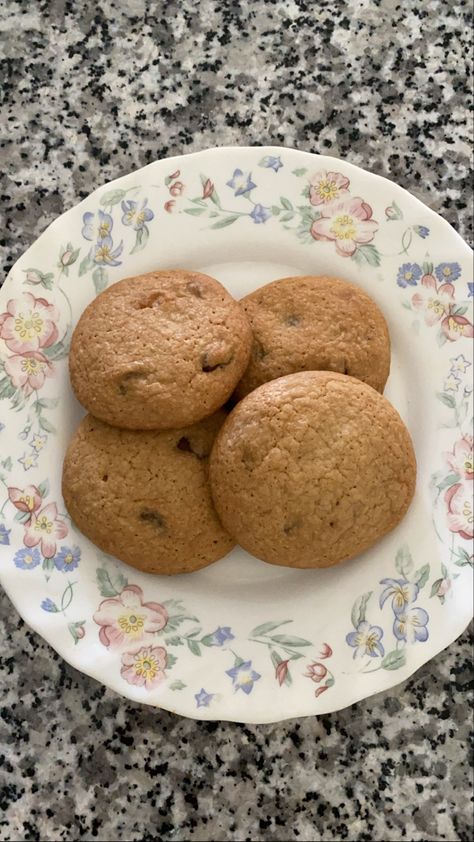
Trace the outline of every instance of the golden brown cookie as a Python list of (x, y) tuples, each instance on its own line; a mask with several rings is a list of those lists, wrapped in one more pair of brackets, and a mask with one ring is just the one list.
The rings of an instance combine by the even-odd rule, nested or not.
[(320, 370), (335, 371), (352, 376), (367, 383), (382, 393), (390, 371), (390, 338), (384, 317), (373, 300), (355, 285), (332, 277), (303, 276), (286, 278), (267, 284), (242, 299), (241, 303), (250, 321), (254, 337), (249, 365), (237, 389), (237, 397), (241, 398), (265, 382), (297, 371)]
[(226, 555), (235, 544), (219, 523), (213, 506), (208, 481), (208, 461), (213, 440), (226, 415), (222, 411), (188, 428), (170, 431), (132, 431), (110, 426), (89, 415), (82, 420), (69, 446), (64, 460), (62, 490), (67, 509), (78, 528), (102, 550), (145, 572), (164, 574), (187, 573), (206, 566)]
[(123, 280), (111, 286), (90, 303), (82, 315), (72, 337), (69, 365), (72, 387), (79, 401), (95, 416), (113, 425), (131, 429), (166, 429), (183, 427), (210, 415), (226, 402), (246, 368), (251, 347), (251, 331), (243, 310), (218, 281), (201, 273), (182, 270), (163, 270)]
[(219, 432), (211, 453), (210, 478), (214, 503), (224, 527), (246, 550), (267, 562), (294, 567), (325, 567), (335, 565), (360, 553), (396, 526), (407, 511), (415, 490), (416, 462), (410, 436), (398, 413), (387, 400), (371, 387), (353, 378), (330, 372), (302, 372), (277, 379), (258, 388), (236, 406)]

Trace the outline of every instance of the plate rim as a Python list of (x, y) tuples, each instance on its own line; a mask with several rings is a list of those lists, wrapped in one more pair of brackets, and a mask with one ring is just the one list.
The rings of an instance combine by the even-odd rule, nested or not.
[[(250, 724), (272, 724), (305, 717), (326, 715), (338, 711), (402, 684), (410, 678), (422, 667), (452, 645), (471, 623), (471, 617), (467, 621), (455, 618), (450, 626), (454, 630), (450, 633), (448, 642), (435, 645), (428, 658), (417, 657), (418, 665), (412, 661), (406, 665), (407, 673), (394, 682), (387, 674), (387, 686), (372, 688), (355, 683), (355, 691), (351, 700), (337, 704), (337, 697), (326, 709), (323, 702), (320, 710), (311, 712), (306, 711), (300, 712), (295, 708), (286, 716), (269, 717), (257, 716), (250, 708), (245, 718), (212, 714), (212, 709), (189, 709), (179, 704), (180, 696), (176, 697), (177, 705), (169, 706), (145, 699), (133, 699), (117, 688), (119, 683), (108, 676), (99, 675), (99, 669), (95, 670), (92, 662), (85, 667), (76, 665), (70, 657), (64, 653), (51, 636), (34, 619), (35, 614), (24, 613), (8, 588), (8, 576), (4, 577), (0, 567), (0, 582), (23, 622), (42, 638), (62, 659), (79, 672), (98, 682), (127, 701), (136, 704), (142, 704), (198, 721), (221, 721)], [(14, 282), (14, 274), (19, 263), (24, 260), (42, 239), (48, 237), (67, 215), (82, 208), (106, 187), (115, 186), (131, 175), (136, 175), (154, 167), (158, 163), (172, 165), (176, 163), (210, 154), (224, 157), (239, 154), (257, 153), (269, 155), (287, 153), (313, 160), (316, 165), (323, 160), (325, 166), (338, 166), (342, 163), (346, 169), (376, 180), (379, 184), (389, 186), (391, 190), (409, 197), (410, 203), (423, 210), (424, 216), (436, 220), (437, 225), (442, 224), (451, 238), (455, 235), (458, 248), (463, 250), (466, 255), (472, 255), (472, 249), (451, 224), (439, 214), (399, 184), (386, 176), (368, 170), (346, 159), (286, 146), (268, 145), (241, 146), (237, 144), (204, 148), (200, 150), (158, 159), (98, 185), (85, 197), (65, 210), (50, 223), (21, 254), (10, 269), (0, 290), (0, 302), (7, 296)]]

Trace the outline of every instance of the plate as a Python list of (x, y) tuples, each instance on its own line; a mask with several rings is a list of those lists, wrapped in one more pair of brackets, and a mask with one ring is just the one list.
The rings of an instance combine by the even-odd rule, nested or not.
[[(469, 248), (446, 222), (397, 185), (340, 160), (282, 148), (219, 148), (156, 162), (104, 186), (52, 223), (13, 267), (0, 293), (1, 415), (0, 575), (2, 583), (23, 618), (72, 665), (128, 698), (196, 718), (261, 723), (337, 710), (405, 679), (463, 632), (472, 615), (473, 458), (472, 453), (472, 256)], [(238, 549), (213, 566), (191, 575), (168, 578), (141, 573), (102, 553), (71, 525), (61, 497), (61, 466), (66, 445), (83, 412), (71, 392), (66, 366), (72, 328), (93, 296), (121, 278), (161, 267), (193, 268), (217, 277), (238, 298), (274, 278), (297, 274), (334, 274), (355, 282), (377, 301), (388, 321), (393, 346), (392, 369), (386, 392), (411, 430), (418, 462), (417, 494), (409, 512), (398, 528), (362, 556), (336, 569), (316, 571), (293, 570), (266, 565)]]

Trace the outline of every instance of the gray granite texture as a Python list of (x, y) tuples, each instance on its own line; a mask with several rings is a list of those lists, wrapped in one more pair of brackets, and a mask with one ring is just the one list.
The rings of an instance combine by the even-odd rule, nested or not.
[[(5, 0), (0, 6), (3, 64), (1, 169), (2, 267), (6, 271), (49, 222), (97, 186), (157, 158), (219, 145), (272, 143), (339, 156), (394, 179), (447, 218), (468, 241), (472, 235), (470, 207), (470, 3), (459, 0), (405, 0), (257, 0), (212, 1), (81, 0)], [(264, 726), (198, 723), (130, 704), (62, 662), (37, 635), (28, 629), (2, 594), (0, 652), (0, 839), (5, 840), (442, 840), (468, 840), (472, 831), (472, 778), (469, 763), (472, 651), (467, 633), (404, 684), (334, 715)]]

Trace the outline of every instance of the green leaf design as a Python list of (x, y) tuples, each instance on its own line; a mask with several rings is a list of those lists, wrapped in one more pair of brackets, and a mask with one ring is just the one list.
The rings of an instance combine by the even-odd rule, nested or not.
[(393, 650), (387, 654), (382, 661), (381, 666), (383, 669), (390, 670), (395, 670), (405, 665), (406, 661), (406, 655), (404, 650)]
[(46, 571), (50, 571), (54, 570), (55, 565), (54, 564), (54, 557), (49, 557), (51, 558), (44, 558), (42, 566), (42, 569)]
[(239, 214), (235, 215), (232, 215), (218, 221), (210, 226), (211, 229), (218, 229), (226, 227), (232, 224), (239, 218)]
[(436, 339), (438, 347), (441, 347), (445, 345), (448, 340), (446, 335), (440, 330), (437, 335)]
[(10, 456), (1, 462), (2, 467), (7, 471), (11, 470), (12, 466), (12, 459)]
[(432, 584), (430, 594), (430, 598), (434, 597), (436, 595), (440, 585), (443, 580), (439, 578)]
[(123, 588), (127, 586), (128, 581), (121, 573), (116, 573), (113, 575), (104, 567), (96, 568), (96, 579), (99, 590), (102, 596), (107, 597), (112, 597), (116, 596), (122, 592)]
[(335, 685), (335, 680), (333, 677), (329, 677), (324, 684), (329, 688)]
[(284, 620), (286, 621), (268, 622), (264, 623), (254, 628), (250, 633), (249, 637), (257, 637), (266, 635), (270, 632), (275, 630), (283, 625), (293, 622), (292, 620)]
[(204, 207), (195, 207), (193, 208), (188, 208), (184, 210), (184, 214), (185, 213), (192, 216), (197, 216), (201, 215), (206, 212), (206, 208)]
[(57, 407), (59, 403), (59, 398), (41, 398), (36, 401), (36, 406), (37, 406), (43, 409), (53, 409)]
[(376, 247), (372, 245), (360, 245), (352, 256), (355, 261), (360, 264), (364, 264), (366, 263), (374, 267), (378, 267), (380, 265), (381, 261), (380, 253)]
[(50, 480), (46, 479), (44, 481), (40, 482), (38, 486), (38, 490), (43, 499), (44, 498), (49, 494), (50, 486), (49, 481)]
[(449, 577), (448, 576), (448, 572), (445, 564), (443, 563), (441, 563), (441, 568), (442, 576), (445, 578)]
[(52, 423), (46, 418), (42, 415), (40, 415), (38, 421), (39, 419), (39, 425), (45, 432), (49, 433), (53, 433), (57, 430), (56, 429)]
[(407, 545), (403, 545), (396, 553), (395, 564), (397, 570), (403, 577), (408, 578), (414, 566), (413, 560), (409, 549)]
[(16, 391), (16, 390), (11, 381), (9, 377), (4, 377), (0, 382), (0, 399), (7, 399), (12, 398)]
[(125, 197), (128, 191), (121, 189), (115, 189), (106, 192), (100, 199), (100, 205), (104, 207), (111, 207), (117, 204), (122, 201)]
[(471, 555), (463, 548), (458, 547), (456, 553), (457, 551), (457, 560), (454, 562), (456, 566), (462, 567), (465, 566), (473, 566), (473, 559)]
[(451, 486), (455, 484), (460, 481), (460, 477), (457, 473), (452, 473), (445, 477), (437, 486), (438, 490), (440, 492)]
[(92, 274), (92, 277), (96, 293), (97, 295), (101, 292), (106, 288), (108, 281), (107, 275), (105, 271), (102, 267), (97, 267)]
[(177, 636), (173, 636), (165, 638), (165, 644), (171, 646), (179, 646), (184, 645), (183, 641), (180, 636), (176, 635)]
[(285, 213), (284, 215), (280, 217), (280, 221), (283, 222), (287, 222), (292, 220), (294, 216), (294, 213), (292, 212), (288, 212), (290, 213)]
[(134, 245), (129, 254), (133, 254), (144, 249), (148, 241), (149, 237), (149, 230), (145, 225), (136, 232), (136, 240)]
[(430, 565), (427, 563), (421, 567), (416, 571), (414, 575), (413, 580), (418, 586), (420, 590), (424, 587), (429, 577), (430, 571)]
[(279, 215), (281, 210), (279, 206), (275, 205), (272, 205), (270, 209), (273, 215), (277, 216), (278, 215)]
[(28, 512), (17, 511), (17, 512), (14, 517), (14, 521), (18, 521), (23, 523), (30, 519), (30, 513)]
[(162, 602), (162, 603), (167, 609), (170, 614), (173, 611), (177, 611), (181, 612), (184, 611), (184, 606), (181, 600), (170, 599)]
[(169, 689), (173, 691), (179, 691), (185, 688), (186, 688), (187, 685), (180, 680), (175, 680), (177, 681), (173, 681), (169, 686)]
[(201, 656), (201, 650), (199, 645), (197, 641), (192, 639), (187, 639), (187, 643), (188, 647), (192, 654), (196, 656)]
[(468, 310), (469, 309), (467, 305), (461, 305), (463, 306), (455, 307), (451, 312), (455, 315), (464, 315)]
[(215, 645), (214, 636), (213, 634), (209, 634), (202, 637), (200, 641), (202, 645), (207, 646), (207, 647)]
[(311, 642), (305, 639), (296, 636), (280, 634), (271, 636), (271, 640), (279, 644), (284, 646), (295, 647), (310, 646)]
[(93, 264), (93, 260), (91, 254), (91, 250), (81, 261), (79, 265), (79, 269), (78, 273), (80, 277), (90, 270)]
[(176, 630), (180, 624), (187, 620), (199, 622), (196, 617), (185, 614), (175, 615), (169, 616), (169, 618), (165, 629), (166, 633), (172, 632)]
[(300, 177), (305, 174), (306, 174), (307, 170), (307, 168), (298, 168), (294, 170), (291, 173), (298, 177)]
[(166, 656), (166, 669), (171, 669), (177, 661), (177, 657), (171, 653), (167, 653)]
[(281, 195), (280, 200), (281, 204), (283, 208), (287, 210), (292, 211), (294, 210), (292, 203), (286, 198), (282, 196)]
[(455, 400), (452, 395), (445, 392), (439, 392), (435, 394), (439, 400), (447, 406), (452, 409), (455, 407)]
[(372, 595), (373, 591), (370, 591), (360, 596), (355, 602), (352, 609), (351, 616), (351, 620), (353, 625), (356, 630), (361, 623), (365, 621), (366, 615), (366, 608), (369, 600)]

